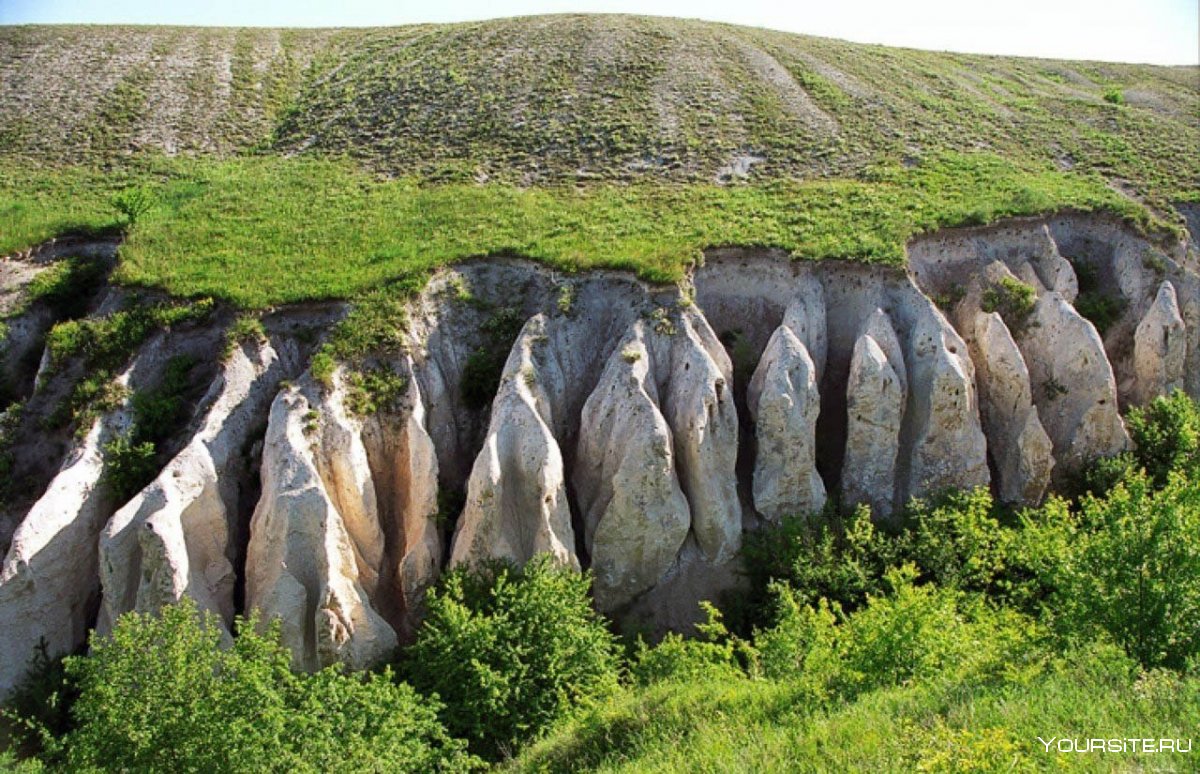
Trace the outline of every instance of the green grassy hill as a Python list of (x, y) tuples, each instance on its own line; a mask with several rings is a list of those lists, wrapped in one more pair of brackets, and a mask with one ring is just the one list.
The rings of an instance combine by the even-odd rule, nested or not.
[[(704, 247), (732, 243), (780, 247), (800, 256), (900, 261), (905, 240), (921, 230), (1069, 207), (1113, 210), (1148, 228), (1179, 223), (1170, 203), (1200, 197), (1200, 70), (1179, 68), (974, 56), (885, 48), (705, 22), (622, 16), (546, 16), (463, 24), (360, 30), (256, 30), (131, 27), (8, 27), (0, 35), (0, 254), (21, 249), (61, 233), (112, 226), (111, 195), (129, 186), (148, 187), (157, 206), (135, 226), (125, 249), (124, 279), (260, 305), (304, 298), (339, 296), (452, 259), (512, 251), (570, 268), (598, 265), (631, 267), (654, 279), (673, 279)], [(219, 264), (222, 274), (267, 276), (249, 289), (210, 275)]]

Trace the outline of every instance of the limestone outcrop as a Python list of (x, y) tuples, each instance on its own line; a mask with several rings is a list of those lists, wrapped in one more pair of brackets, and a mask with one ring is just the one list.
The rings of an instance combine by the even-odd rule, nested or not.
[(886, 519), (893, 514), (896, 482), (896, 466), (902, 419), (907, 396), (900, 374), (904, 369), (904, 363), (891, 360), (873, 335), (865, 331), (855, 342), (847, 385), (847, 407), (848, 419), (842, 481), (842, 498), (846, 505), (868, 504), (877, 518)]
[(976, 311), (972, 322), (971, 350), (974, 358), (981, 399), (982, 417), (996, 471), (999, 500), (1010, 504), (1033, 505), (1040, 503), (1047, 489), (1054, 464), (1051, 441), (1041, 424), (1033, 399), (1027, 365), (1006, 324), (997, 312), (987, 313)]
[[(100, 416), (69, 453), (62, 466), (16, 530), (0, 571), (0, 696), (6, 695), (21, 680), (38, 644), (43, 641), (51, 658), (74, 650), (85, 642), (99, 586), (96, 540), (116, 504), (104, 480), (105, 446), (129, 430), (132, 419), (127, 398), (115, 409)], [(151, 339), (115, 383), (126, 390), (148, 379), (167, 359), (167, 338), (160, 334)]]
[[(127, 502), (116, 502), (104, 480), (105, 447), (132, 423), (130, 396), (76, 439), (71, 428), (41, 432), (83, 375), (83, 363), (56, 363), (43, 349), (44, 318), (9, 326), (22, 339), (0, 358), (0, 373), (20, 375), (20, 402), (4, 407), (0, 444), (23, 488), (0, 503), (0, 695), (12, 690), (41, 637), (54, 655), (79, 647), (91, 627), (107, 632), (124, 611), (151, 611), (189, 596), (229, 625), (239, 611), (280, 619), (297, 667), (371, 666), (414, 635), (426, 590), (446, 566), (550, 554), (566, 566), (593, 572), (596, 608), (638, 627), (687, 629), (699, 616), (697, 604), (741, 583), (737, 556), (745, 531), (822, 508), (834, 492), (842, 508), (866, 504), (878, 521), (895, 523), (909, 498), (986, 485), (1006, 504), (1033, 505), (1092, 460), (1128, 448), (1121, 412), (1178, 386), (1200, 395), (1200, 281), (1191, 258), (1098, 216), (1064, 215), (928, 235), (912, 242), (906, 269), (839, 261), (789, 261), (782, 253), (736, 248), (715, 249), (678, 285), (655, 285), (616, 270), (568, 274), (516, 259), (473, 260), (438, 272), (378, 348), (336, 365), (326, 385), (308, 371), (311, 353), (346, 305), (314, 304), (278, 309), (265, 316), (267, 336), (215, 358), (233, 311), (218, 308), (211, 320), (156, 334), (138, 349), (117, 381), (134, 393), (158, 386), (170, 357), (184, 352), (199, 362), (183, 417), (157, 448), (162, 470)], [(104, 287), (91, 300), (93, 316), (138, 302), (120, 288)], [(20, 297), (21, 267), (0, 286), (0, 301)], [(1094, 309), (1105, 298), (1104, 335), (1075, 308)], [(41, 375), (32, 374), (39, 346), (43, 348)]]
[(1174, 286), (1168, 281), (1163, 281), (1150, 308), (1137, 326), (1134, 335), (1134, 367), (1136, 376), (1135, 401), (1145, 403), (1155, 397), (1183, 387), (1187, 343), (1185, 326), (1180, 310)]
[(736, 459), (738, 444), (738, 422), (733, 398), (731, 365), (724, 349), (702, 315), (692, 307), (679, 314), (678, 330), (671, 335), (657, 335), (654, 361), (661, 368), (659, 376), (663, 396), (662, 409), (672, 432), (680, 484), (691, 510), (692, 530), (700, 549), (709, 561), (720, 564), (732, 559), (740, 546), (742, 515), (736, 480)]
[(281, 620), (284, 644), (292, 651), (295, 666), (311, 670), (338, 662), (360, 669), (386, 657), (399, 643), (396, 632), (372, 605), (370, 595), (379, 587), (384, 543), (365, 452), (355, 428), (342, 411), (340, 389), (321, 401), (318, 387), (310, 381), (300, 389), (287, 388), (277, 396), (271, 408), (262, 461), (263, 494), (253, 515), (246, 564), (247, 606), (261, 612), (264, 621)]
[(816, 366), (804, 344), (785, 322), (773, 334), (750, 382), (747, 393), (747, 404), (755, 425), (757, 448), (753, 478), (753, 497), (756, 510), (771, 521), (778, 521), (788, 514), (803, 514), (821, 511), (826, 501), (826, 488), (816, 469), (815, 430), (820, 409), (819, 380)]
[(691, 520), (690, 508), (678, 481), (672, 432), (659, 408), (652, 349), (646, 346), (644, 325), (639, 321), (611, 356), (597, 386), (583, 407), (574, 479), (585, 532), (585, 546), (591, 558), (597, 607), (603, 611), (617, 610), (657, 584), (674, 562), (687, 536)]
[[(523, 563), (538, 554), (547, 553), (566, 566), (580, 567), (575, 552), (575, 539), (567, 497), (563, 455), (551, 427), (550, 395), (560, 393), (563, 378), (551, 358), (538, 357), (546, 338), (544, 316), (532, 317), (518, 337), (502, 375), (499, 390), (494, 400), (488, 432), (467, 484), (467, 502), (456, 532), (450, 564), (472, 563), (493, 557)], [(547, 391), (546, 381), (561, 387)]]
[(928, 301), (924, 301), (915, 325), (909, 336), (905, 359), (909, 369), (908, 402), (901, 469), (907, 471), (907, 480), (902, 482), (897, 505), (901, 505), (911, 497), (925, 497), (953, 488), (970, 488), (987, 485), (990, 478), (986, 460), (986, 443), (980, 424), (972, 364), (967, 356), (966, 345), (946, 320)]
[(1034, 401), (1042, 424), (1053, 444), (1055, 463), (1054, 479), (1061, 481), (1098, 457), (1114, 455), (1128, 447), (1129, 439), (1119, 412), (1114, 375), (1101, 339), (1093, 325), (1079, 315), (1059, 293), (1048, 291), (1039, 296), (1030, 315), (1030, 323), (1016, 340), (1029, 368)]
[(208, 407), (202, 424), (182, 451), (162, 469), (153, 482), (117, 511), (105, 527), (99, 539), (100, 577), (103, 593), (97, 629), (106, 633), (119, 615), (127, 611), (154, 612), (163, 605), (177, 602), (185, 595), (195, 600), (200, 608), (217, 614), (226, 627), (232, 624), (234, 600), (237, 518), (239, 493), (246, 483), (239, 474), (248, 464), (242, 452), (283, 379), (299, 366), (294, 345), (284, 345), (282, 353), (269, 343), (255, 340), (235, 348), (224, 362), (220, 376), (200, 404)]

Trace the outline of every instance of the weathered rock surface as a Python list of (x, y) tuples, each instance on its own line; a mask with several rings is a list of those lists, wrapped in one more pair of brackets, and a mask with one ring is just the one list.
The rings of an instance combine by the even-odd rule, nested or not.
[(820, 408), (817, 369), (805, 346), (786, 323), (778, 328), (771, 338), (748, 387), (747, 399), (748, 407), (755, 424), (755, 436), (758, 440), (753, 477), (753, 496), (756, 510), (770, 520), (777, 521), (790, 514), (802, 514), (820, 511), (826, 502), (826, 488), (816, 469), (815, 431)]
[(383, 556), (383, 541), (365, 452), (354, 428), (342, 412), (340, 391), (335, 390), (326, 402), (316, 398), (318, 388), (309, 381), (302, 390), (287, 388), (273, 401), (262, 461), (262, 496), (252, 518), (246, 566), (247, 606), (261, 611), (264, 621), (281, 620), (284, 644), (292, 651), (294, 665), (310, 671), (339, 661), (353, 668), (365, 668), (385, 657), (398, 643), (396, 632), (371, 604), (370, 593), (377, 587)]
[(900, 482), (897, 505), (901, 505), (911, 497), (924, 497), (952, 488), (970, 488), (988, 485), (990, 477), (986, 459), (986, 442), (980, 425), (972, 364), (966, 353), (966, 344), (930, 302), (926, 302), (910, 335), (905, 356), (909, 371), (908, 406), (902, 438), (901, 470), (907, 471), (907, 479)]
[(899, 372), (903, 370), (903, 363), (892, 363), (874, 337), (864, 332), (855, 343), (847, 386), (848, 418), (845, 457), (843, 465), (842, 494), (844, 503), (849, 506), (865, 503), (870, 506), (876, 518), (885, 519), (891, 517), (894, 507), (896, 460), (906, 396)]
[(528, 321), (508, 359), (492, 409), (492, 419), (484, 445), (475, 462), (467, 487), (467, 502), (455, 536), (450, 564), (471, 563), (490, 558), (508, 559), (521, 564), (541, 553), (548, 553), (565, 565), (579, 568), (567, 495), (563, 456), (550, 425), (550, 399), (543, 382), (562, 383), (562, 374), (554, 371), (554, 361), (537, 357), (545, 336), (545, 320), (540, 314)]
[(660, 383), (664, 383), (662, 409), (672, 432), (680, 484), (691, 509), (692, 529), (698, 545), (708, 560), (719, 564), (731, 559), (740, 546), (742, 515), (736, 480), (738, 424), (732, 389), (731, 365), (725, 352), (703, 316), (692, 307), (680, 313), (677, 333), (657, 337), (655, 363), (668, 371), (660, 376)]
[(692, 522), (688, 503), (678, 483), (672, 434), (659, 408), (651, 350), (646, 346), (644, 326), (639, 321), (611, 357), (596, 388), (583, 407), (574, 479), (594, 576), (594, 592), (598, 609), (605, 612), (619, 609), (656, 584), (675, 561)]
[(1168, 281), (1163, 281), (1149, 310), (1138, 325), (1134, 334), (1134, 365), (1136, 377), (1135, 400), (1139, 403), (1146, 403), (1154, 397), (1183, 387), (1185, 362), (1187, 351), (1186, 329), (1179, 307), (1174, 286)]
[(1125, 449), (1130, 442), (1118, 410), (1115, 380), (1100, 337), (1093, 325), (1079, 315), (1060, 294), (1049, 290), (1038, 298), (1025, 330), (1016, 339), (1028, 366), (1033, 396), (1040, 420), (1054, 446), (1055, 480), (1061, 481), (1098, 457), (1114, 455)]
[[(116, 505), (103, 481), (105, 446), (128, 430), (131, 420), (127, 399), (120, 407), (101, 416), (71, 452), (40, 498), (36, 501), (16, 531), (0, 572), (0, 697), (9, 693), (21, 679), (39, 642), (44, 641), (49, 657), (68, 653), (84, 643), (99, 590), (96, 543), (98, 534)], [(144, 372), (152, 372), (165, 360), (165, 338), (160, 334), (147, 343), (134, 361), (115, 381), (123, 387), (137, 386)]]
[(185, 448), (166, 465), (154, 481), (115, 513), (102, 532), (99, 543), (100, 578), (104, 590), (97, 629), (106, 633), (119, 615), (127, 611), (154, 612), (163, 605), (177, 602), (185, 595), (195, 600), (200, 608), (216, 613), (227, 627), (233, 622), (236, 548), (232, 540), (238, 506), (240, 470), (248, 464), (242, 452), (274, 396), (281, 379), (293, 373), (299, 359), (293, 346), (284, 346), (282, 353), (269, 343), (253, 341), (235, 349), (223, 365), (222, 373), (200, 405), (209, 407), (202, 424)]
[(1032, 506), (1040, 502), (1048, 487), (1053, 466), (1052, 444), (1041, 423), (1034, 405), (1027, 366), (1007, 326), (997, 312), (987, 313), (980, 310), (974, 314), (970, 343), (979, 387), (982, 418), (997, 476), (998, 497), (1002, 502)]
[[(400, 412), (383, 412), (370, 417), (364, 424), (362, 436), (371, 469), (385, 545), (384, 567), (375, 602), (376, 607), (404, 639), (411, 637), (420, 617), (425, 592), (438, 576), (442, 557), (442, 544), (437, 525), (439, 512), (437, 456), (432, 440), (426, 428), (425, 405), (416, 380), (410, 377)], [(404, 371), (411, 375), (411, 362), (406, 361)]]
[[(347, 412), (344, 393), (364, 386), (338, 369), (329, 391), (304, 376), (297, 387), (279, 385), (305, 367), (305, 346), (346, 309), (316, 304), (272, 312), (271, 345), (250, 344), (218, 364), (219, 328), (170, 332), (148, 342), (123, 378), (134, 390), (150, 387), (182, 336), (205, 364), (202, 385), (221, 372), (198, 405), (188, 393), (189, 422), (161, 446), (167, 466), (129, 503), (109, 502), (101, 479), (104, 445), (129, 424), (124, 409), (106, 414), (81, 442), (65, 430), (37, 437), (39, 424), (72, 391), (81, 363), (32, 374), (38, 327), (9, 326), (25, 342), (0, 355), (2, 373), (19, 373), (24, 407), (7, 410), (3, 437), (25, 489), (0, 508), (0, 547), (12, 540), (0, 577), (0, 695), (18, 680), (40, 636), (58, 653), (81, 644), (99, 603), (99, 629), (127, 610), (151, 611), (188, 595), (229, 622), (243, 581), (247, 606), (279, 618), (298, 667), (373, 664), (416, 630), (425, 590), (445, 564), (501, 557), (522, 562), (547, 551), (569, 566), (593, 570), (596, 607), (651, 630), (686, 629), (701, 616), (697, 604), (737, 585), (742, 529), (820, 507), (831, 487), (847, 506), (865, 502), (879, 520), (893, 519), (908, 497), (989, 483), (1002, 502), (1031, 504), (1092, 459), (1128, 445), (1119, 411), (1180, 384), (1200, 397), (1200, 285), (1193, 254), (1149, 242), (1113, 220), (1067, 214), (930, 235), (911, 244), (908, 270), (843, 262), (789, 262), (783, 254), (734, 247), (712, 252), (679, 287), (649, 285), (624, 272), (564, 274), (520, 260), (472, 261), (437, 273), (382, 351), (369, 353), (355, 368), (389, 370), (405, 383), (367, 417)], [(983, 310), (983, 290), (1006, 276), (1021, 278), (1038, 296), (1028, 318), (1012, 320)], [(1082, 283), (1119, 310), (1103, 336), (1073, 308)], [(492, 403), (463, 395), (481, 382), (480, 354), (508, 356)], [(108, 286), (93, 299), (96, 315), (133, 302), (126, 291)], [(0, 276), (0, 305), (23, 292)], [(457, 527), (451, 552), (442, 553), (446, 521)]]

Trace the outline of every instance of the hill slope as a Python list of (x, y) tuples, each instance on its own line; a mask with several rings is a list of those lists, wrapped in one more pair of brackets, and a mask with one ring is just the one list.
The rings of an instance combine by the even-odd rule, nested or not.
[(600, 266), (632, 269), (654, 281), (675, 281), (710, 248), (732, 245), (780, 248), (793, 256), (902, 263), (910, 238), (940, 228), (1069, 210), (1106, 210), (1170, 240), (1183, 234), (1175, 203), (1200, 200), (1200, 70), (973, 56), (884, 48), (705, 22), (622, 16), (546, 16), (462, 24), (359, 30), (262, 30), (132, 27), (0, 27), (0, 256), (70, 233), (120, 230), (124, 238), (118, 279), (187, 295), (210, 295), (253, 307), (303, 300), (351, 297), (382, 282), (420, 278), (439, 265), (478, 256), (519, 255), (571, 270)]
[(989, 151), (1014, 160), (1054, 163), (1065, 169), (1096, 170), (1146, 193), (1174, 195), (1200, 181), (1200, 74), (1196, 69), (974, 56), (895, 49), (696, 21), (618, 16), (548, 16), (460, 24), (368, 30), (252, 30), (164, 28), (23, 27), (0, 29), (0, 147), (8, 153), (72, 161), (131, 152), (235, 154), (254, 148), (285, 153), (316, 151), (344, 153), (391, 174), (528, 183), (645, 177), (707, 181), (738, 176), (858, 177), (873, 162), (919, 160), (933, 151)]

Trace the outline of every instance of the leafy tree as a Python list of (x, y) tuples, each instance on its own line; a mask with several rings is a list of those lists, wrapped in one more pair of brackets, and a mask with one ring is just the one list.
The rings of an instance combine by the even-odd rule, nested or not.
[(1086, 638), (1105, 631), (1144, 665), (1181, 669), (1200, 656), (1200, 480), (1171, 473), (1164, 489), (1156, 490), (1148, 476), (1134, 472), (1121, 481), (1104, 498), (1085, 496), (1077, 514), (1058, 519), (1056, 527), (1042, 530), (1041, 537), (1049, 547), (1042, 567), (1054, 592), (1047, 604), (1046, 613), (1066, 636)]
[(613, 692), (618, 682), (618, 652), (615, 640), (592, 607), (588, 594), (589, 578), (553, 564), (548, 556), (541, 556), (520, 569), (504, 564), (451, 572), (427, 598), (427, 616), (409, 656), (410, 679), (422, 691), (439, 696), (446, 703), (442, 715), (453, 734), (466, 737), (479, 753), (492, 757), (514, 752), (522, 743), (533, 740), (574, 707)]

